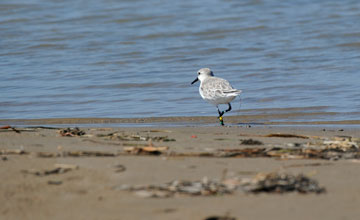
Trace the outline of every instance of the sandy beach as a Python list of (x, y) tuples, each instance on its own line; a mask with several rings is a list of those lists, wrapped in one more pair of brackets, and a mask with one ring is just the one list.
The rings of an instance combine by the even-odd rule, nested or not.
[[(63, 123), (36, 121), (28, 122), (22, 126), (3, 127), (0, 131), (0, 172), (2, 179), (0, 186), (0, 219), (7, 219), (222, 219), (273, 219), (357, 219), (359, 215), (360, 193), (359, 157), (360, 133), (358, 128), (340, 124), (335, 126), (316, 124), (312, 126), (236, 125), (227, 127), (213, 126), (137, 126), (131, 127), (79, 126), (79, 130), (62, 130), (61, 126), (53, 128), (52, 124), (72, 124), (70, 119)], [(270, 192), (260, 191), (255, 193), (244, 190), (243, 181), (259, 178), (259, 174), (284, 173), (294, 175), (303, 174), (315, 181), (326, 190), (321, 193), (288, 191), (284, 192)], [(173, 181), (217, 181), (229, 186), (229, 181), (236, 189), (228, 193), (198, 193), (155, 191), (148, 186), (162, 185)], [(33, 124), (43, 124), (39, 128)], [(189, 121), (203, 120), (198, 118)], [(1, 126), (6, 125), (3, 119)]]
[(359, 75), (360, 23), (360, 1), (280, 1), (276, 0), (222, 1), (69, 1), (10, 1), (0, 1), (1, 59), (0, 118), (0, 220), (196, 220), (308, 220), (360, 220), (360, 79)]

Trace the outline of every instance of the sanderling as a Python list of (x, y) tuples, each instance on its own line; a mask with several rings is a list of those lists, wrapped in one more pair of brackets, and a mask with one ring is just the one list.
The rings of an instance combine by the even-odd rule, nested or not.
[[(202, 98), (212, 104), (216, 106), (219, 114), (219, 118), (221, 125), (224, 125), (223, 119), (222, 117), (225, 112), (231, 111), (231, 106), (230, 102), (238, 96), (241, 92), (241, 90), (234, 89), (227, 80), (221, 78), (215, 77), (212, 71), (208, 68), (202, 68), (197, 72), (198, 76), (191, 84), (193, 84), (199, 80), (200, 80), (199, 92)], [(228, 104), (228, 109), (224, 111), (219, 111), (219, 104)]]

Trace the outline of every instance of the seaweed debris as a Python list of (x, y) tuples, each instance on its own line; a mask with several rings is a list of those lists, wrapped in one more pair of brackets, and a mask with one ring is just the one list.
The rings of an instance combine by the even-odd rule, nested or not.
[(38, 176), (45, 176), (55, 174), (60, 174), (65, 173), (72, 170), (78, 169), (78, 167), (77, 165), (65, 164), (55, 164), (55, 168), (53, 169), (37, 171), (38, 170), (23, 170), (20, 172), (27, 174), (32, 174)]
[(310, 178), (302, 174), (295, 175), (284, 173), (259, 173), (252, 179), (246, 179), (242, 180), (242, 184), (241, 185), (243, 190), (248, 193), (258, 193), (262, 192), (271, 193), (284, 193), (288, 192), (311, 193), (317, 193), (317, 194), (326, 192), (325, 188), (319, 185), (317, 181)]
[(206, 176), (201, 180), (192, 181), (184, 180), (174, 180), (165, 184), (149, 185), (134, 185), (136, 186), (123, 185), (113, 188), (132, 192), (137, 196), (145, 198), (166, 198), (180, 195), (195, 196), (214, 196), (232, 194), (239, 189), (246, 193), (281, 193), (296, 192), (304, 194), (309, 193), (314, 193), (318, 194), (327, 192), (325, 188), (319, 185), (317, 181), (302, 174), (294, 175), (286, 173), (279, 173), (275, 172), (271, 173), (259, 173), (253, 179), (236, 177), (224, 179), (220, 181), (215, 179), (210, 180)]
[(264, 144), (260, 141), (252, 139), (242, 139), (240, 144), (245, 145), (262, 145)]
[(3, 149), (1, 150), (0, 151), (0, 155), (26, 155), (30, 153), (22, 149)]
[(278, 146), (268, 147), (236, 148), (219, 149), (213, 152), (172, 152), (174, 151), (168, 152), (169, 147), (155, 147), (151, 145), (143, 147), (134, 147), (124, 148), (124, 152), (120, 155), (154, 155), (159, 156), (159, 155), (171, 157), (210, 157), (223, 158), (228, 157), (247, 158), (265, 157), (283, 159), (323, 159), (327, 160), (350, 159), (360, 159), (360, 150), (357, 142), (348, 137), (336, 137), (330, 140), (324, 140), (319, 143), (291, 144), (292, 147), (276, 147)]
[(4, 126), (0, 127), (0, 130), (9, 131), (13, 131), (17, 133), (21, 133), (21, 131), (17, 129), (16, 128), (9, 125)]
[(305, 139), (309, 139), (309, 137), (308, 136), (300, 135), (293, 134), (277, 133), (273, 133), (275, 134), (270, 134), (263, 136), (266, 137), (274, 137), (289, 138), (296, 138)]
[(146, 141), (165, 142), (169, 142), (176, 141), (176, 140), (172, 138), (168, 138), (168, 136), (142, 136), (138, 134), (120, 134), (116, 132), (111, 132), (113, 133), (103, 134), (98, 134), (97, 137), (101, 137), (110, 139), (111, 140), (130, 141)]
[(150, 146), (146, 146), (144, 147), (125, 147), (124, 150), (126, 153), (134, 155), (160, 155), (167, 151), (170, 148), (168, 147), (158, 147)]
[(38, 157), (48, 158), (59, 157), (114, 157), (119, 155), (116, 153), (107, 152), (97, 151), (64, 151), (62, 152), (38, 152), (36, 153)]
[(311, 142), (299, 144), (287, 144), (287, 147), (268, 146), (264, 147), (238, 148), (230, 148), (220, 149), (210, 152), (183, 152), (169, 151), (169, 146), (153, 146), (151, 139), (147, 145), (136, 144), (136, 146), (124, 147), (124, 151), (115, 153), (98, 151), (71, 151), (49, 152), (29, 152), (22, 149), (4, 149), (0, 150), (0, 155), (22, 155), (35, 154), (39, 157), (93, 157), (111, 157), (131, 155), (165, 156), (168, 157), (202, 157), (225, 158), (229, 157), (238, 158), (247, 158), (266, 157), (280, 159), (322, 159), (327, 160), (350, 159), (360, 159), (359, 139), (344, 136), (340, 136), (315, 142)]
[(226, 215), (224, 216), (210, 216), (205, 218), (204, 220), (236, 220), (236, 218), (234, 217), (228, 216), (230, 215)]
[(228, 184), (215, 180), (209, 180), (206, 176), (201, 180), (194, 181), (180, 180), (175, 180), (164, 184), (152, 185), (131, 186), (125, 185), (121, 185), (118, 189), (135, 192), (136, 196), (147, 198), (145, 197), (160, 198), (172, 197), (176, 195), (201, 196), (211, 196), (228, 194), (232, 194), (236, 190), (236, 186), (232, 184)]
[(73, 128), (71, 128), (61, 129), (59, 132), (61, 136), (73, 137), (76, 136), (81, 136), (87, 134), (82, 130), (81, 130), (77, 127)]

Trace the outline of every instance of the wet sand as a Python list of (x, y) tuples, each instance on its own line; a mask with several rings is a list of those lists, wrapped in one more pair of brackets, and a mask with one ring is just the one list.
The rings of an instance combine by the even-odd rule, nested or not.
[[(246, 158), (185, 156), (181, 157), (162, 155), (142, 156), (144, 155), (90, 156), (75, 157), (69, 156), (44, 158), (37, 156), (37, 152), (56, 153), (70, 151), (83, 151), (116, 153), (123, 152), (124, 148), (140, 146), (169, 147), (169, 151), (180, 153), (210, 153), (220, 149), (240, 149), (260, 147), (284, 147), (296, 144), (314, 143), (338, 136), (350, 136), (355, 140), (360, 137), (359, 128), (320, 125), (307, 127), (297, 126), (280, 126), (264, 125), (220, 127), (221, 126), (134, 127), (108, 128), (95, 126), (80, 128), (87, 133), (83, 136), (67, 137), (61, 136), (58, 129), (33, 128), (29, 125), (17, 128), (20, 134), (10, 129), (0, 129), (1, 166), (0, 171), (2, 179), (0, 186), (0, 219), (204, 219), (210, 216), (228, 215), (240, 219), (357, 219), (359, 214), (360, 194), (359, 186), (360, 178), (360, 160), (352, 159), (327, 160), (317, 159)], [(313, 178), (326, 188), (326, 194), (302, 194), (295, 192), (281, 194), (271, 193), (248, 194), (238, 190), (231, 195), (201, 196), (178, 195), (168, 198), (145, 198), (137, 196), (132, 192), (120, 190), (123, 185), (138, 185), (159, 184), (177, 180), (200, 180), (205, 176), (211, 179), (220, 179), (224, 176), (238, 176), (242, 178), (250, 178), (260, 172), (276, 172), (279, 171), (295, 174), (303, 173)], [(53, 170), (56, 164), (74, 165), (79, 168), (62, 173), (43, 175), (34, 175), (33, 171)], [(131, 140), (127, 137), (166, 137), (168, 141)], [(309, 139), (297, 137), (288, 138), (280, 137), (266, 137), (266, 135), (279, 133), (299, 135), (309, 137)], [(264, 145), (241, 145), (242, 140), (251, 139), (261, 141)], [(51, 123), (62, 124), (57, 121), (47, 122), (46, 126), (51, 127)], [(118, 134), (121, 138), (111, 138), (110, 134)], [(15, 154), (19, 149), (29, 154)], [(75, 121), (68, 120), (65, 125)], [(41, 124), (39, 120), (32, 124)]]

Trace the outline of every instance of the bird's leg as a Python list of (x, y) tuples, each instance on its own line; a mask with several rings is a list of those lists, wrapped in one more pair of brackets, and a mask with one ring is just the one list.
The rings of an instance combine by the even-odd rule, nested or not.
[(220, 118), (224, 113), (224, 111), (220, 111), (218, 107), (217, 108), (219, 115)]
[(219, 117), (218, 117), (220, 121), (220, 123), (223, 127), (224, 126), (223, 117), (222, 116), (224, 113), (224, 111), (220, 111), (217, 105), (218, 114), (219, 112)]
[(232, 108), (230, 103), (228, 103), (229, 108), (224, 112), (228, 112), (231, 111)]
[(228, 109), (224, 111), (220, 111), (217, 105), (218, 114), (219, 112), (219, 117), (218, 117), (220, 121), (220, 123), (223, 127), (224, 125), (223, 117), (221, 116), (223, 116), (225, 112), (227, 112), (231, 111), (232, 108), (230, 103), (228, 103)]

